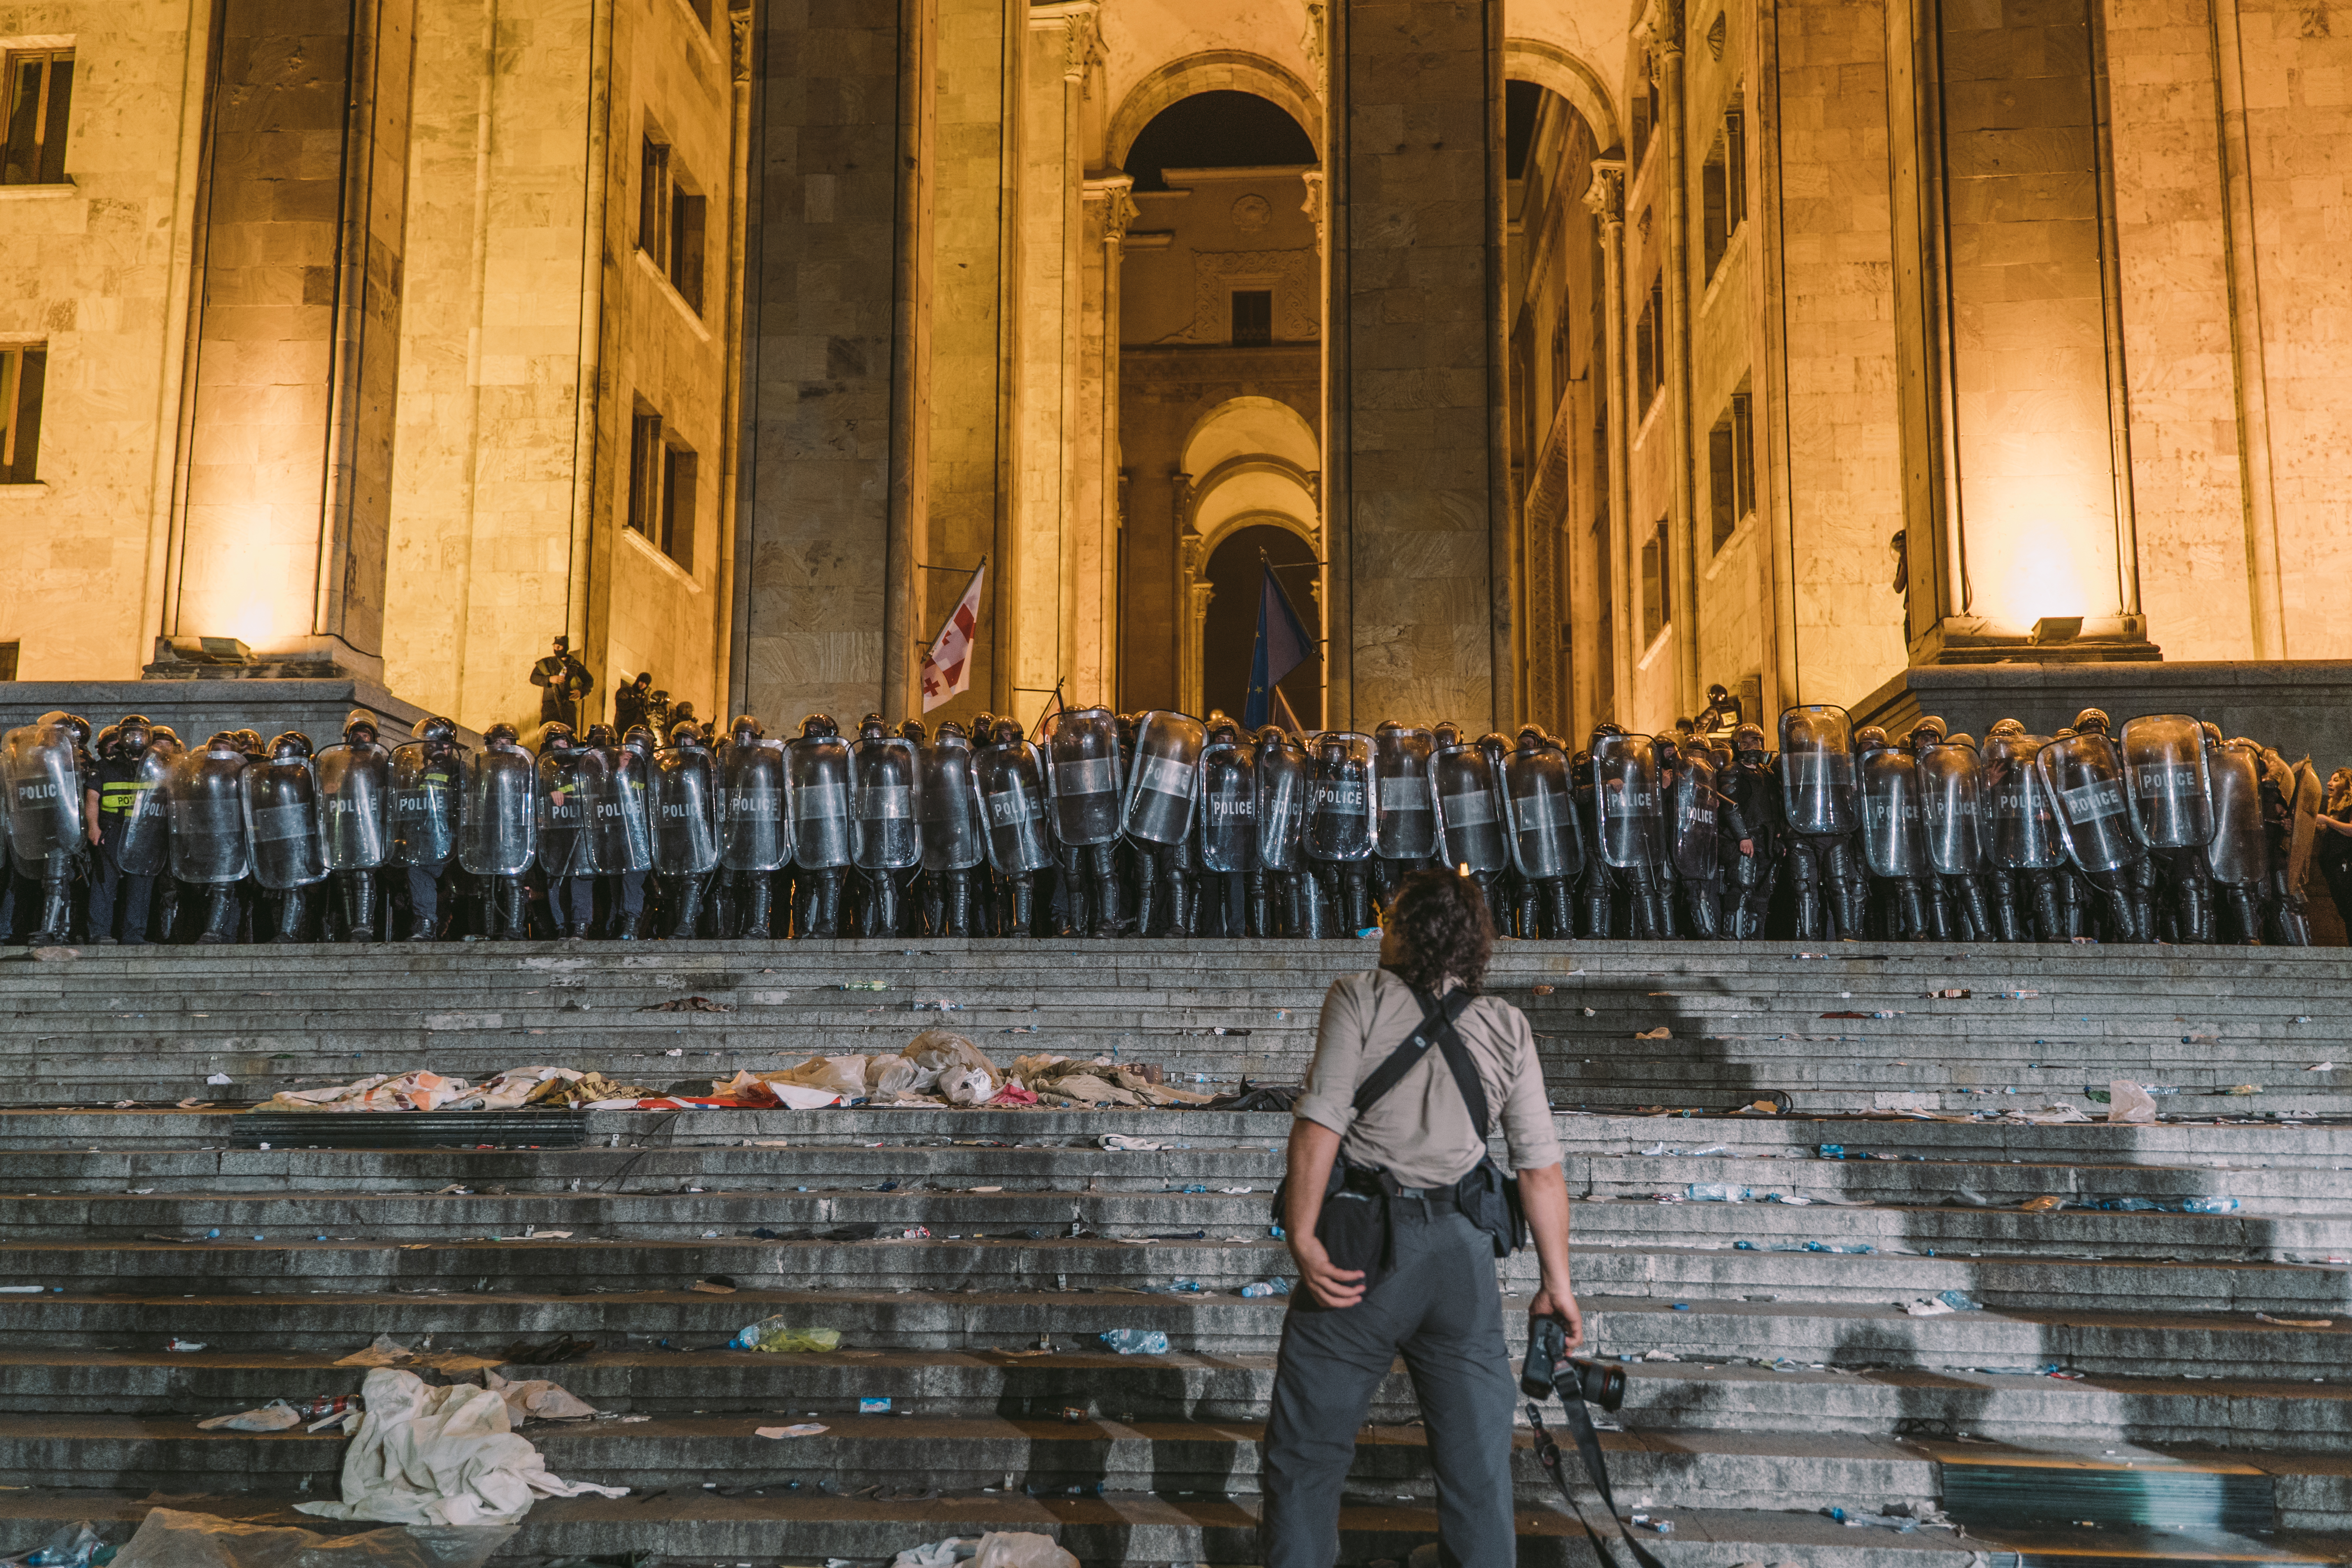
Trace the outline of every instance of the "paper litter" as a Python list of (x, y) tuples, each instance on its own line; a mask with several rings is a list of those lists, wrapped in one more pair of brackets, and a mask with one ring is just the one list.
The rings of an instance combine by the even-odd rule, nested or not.
[(499, 1392), (461, 1384), (429, 1389), (414, 1373), (379, 1367), (369, 1373), (362, 1390), (367, 1412), (344, 1455), (341, 1500), (300, 1503), (296, 1510), (320, 1517), (424, 1525), (513, 1524), (522, 1519), (539, 1497), (625, 1496), (628, 1489), (565, 1481), (549, 1473), (534, 1445), (512, 1432), (509, 1407)]

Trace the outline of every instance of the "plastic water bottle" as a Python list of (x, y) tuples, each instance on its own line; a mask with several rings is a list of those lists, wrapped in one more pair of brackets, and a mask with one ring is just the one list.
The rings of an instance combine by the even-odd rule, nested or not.
[(2221, 1196), (2189, 1197), (2182, 1203), (2182, 1213), (2222, 1214), (2238, 1212), (2240, 1202), (2233, 1197)]
[(1240, 1293), (1245, 1298), (1265, 1298), (1277, 1296), (1286, 1296), (1289, 1292), (1289, 1286), (1286, 1279), (1278, 1277), (1245, 1285)]
[(1168, 1353), (1170, 1347), (1165, 1332), (1156, 1330), (1118, 1329), (1104, 1331), (1097, 1336), (1102, 1343), (1114, 1353), (1158, 1355)]
[(1749, 1200), (1749, 1189), (1744, 1186), (1723, 1183), (1690, 1184), (1687, 1189), (1688, 1201), (1698, 1202), (1743, 1203)]

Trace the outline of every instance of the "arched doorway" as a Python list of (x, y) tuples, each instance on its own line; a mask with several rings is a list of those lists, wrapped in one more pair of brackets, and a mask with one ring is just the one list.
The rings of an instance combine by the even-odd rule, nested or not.
[[(1202, 619), (1202, 713), (1218, 709), (1239, 721), (1249, 685), (1265, 566), (1269, 564), (1313, 639), (1323, 637), (1321, 608), (1316, 595), (1308, 591), (1319, 569), (1313, 548), (1292, 529), (1270, 521), (1244, 523), (1226, 535), (1209, 555), (1205, 570), (1206, 608)], [(1311, 731), (1322, 723), (1323, 659), (1312, 658), (1278, 683), (1278, 689), (1302, 723)]]

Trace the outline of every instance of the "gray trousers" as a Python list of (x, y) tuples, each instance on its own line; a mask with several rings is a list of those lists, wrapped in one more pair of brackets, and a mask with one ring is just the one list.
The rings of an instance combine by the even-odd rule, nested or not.
[(1511, 1462), (1516, 1380), (1507, 1362), (1491, 1239), (1454, 1209), (1402, 1199), (1393, 1204), (1396, 1269), (1354, 1307), (1332, 1311), (1297, 1293), (1286, 1319), (1262, 1463), (1264, 1506), (1260, 1545), (1265, 1568), (1330, 1568), (1339, 1552), (1338, 1520), (1343, 1487), (1375, 1389), (1401, 1353), (1412, 1381), (1426, 1428), (1427, 1453), (1435, 1476), (1441, 1560), (1449, 1568), (1489, 1568), (1516, 1561)]

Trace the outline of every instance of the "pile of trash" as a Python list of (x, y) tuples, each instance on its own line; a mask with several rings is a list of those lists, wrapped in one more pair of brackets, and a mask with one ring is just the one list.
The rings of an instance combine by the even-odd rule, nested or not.
[(730, 1080), (713, 1080), (714, 1092), (742, 1098), (761, 1085), (779, 1093), (791, 1089), (822, 1095), (819, 1104), (857, 1100), (878, 1105), (908, 1104), (983, 1105), (994, 1100), (1005, 1086), (1005, 1075), (970, 1039), (943, 1029), (924, 1030), (898, 1054), (816, 1056), (788, 1070), (739, 1073)]
[(1012, 1081), (1034, 1094), (1040, 1103), (1064, 1105), (1191, 1106), (1206, 1104), (1213, 1097), (1174, 1088), (1162, 1082), (1156, 1068), (1120, 1065), (1103, 1056), (1086, 1061), (1049, 1055), (1016, 1058), (1010, 1075)]
[(261, 1111), (391, 1112), (479, 1110), (502, 1110), (535, 1106), (549, 1109), (632, 1109), (656, 1091), (616, 1082), (602, 1074), (548, 1065), (508, 1068), (479, 1084), (420, 1069), (397, 1075), (373, 1074), (347, 1084), (311, 1089), (282, 1090), (253, 1109)]

